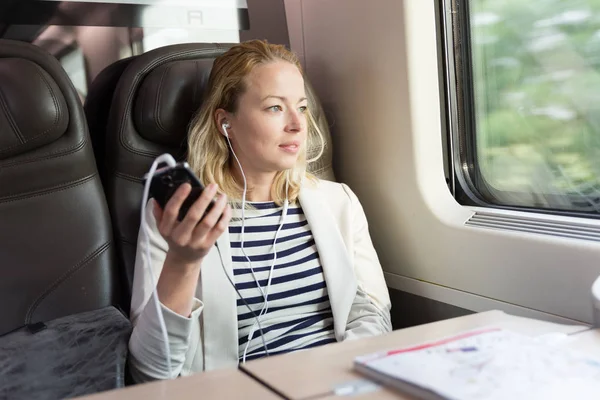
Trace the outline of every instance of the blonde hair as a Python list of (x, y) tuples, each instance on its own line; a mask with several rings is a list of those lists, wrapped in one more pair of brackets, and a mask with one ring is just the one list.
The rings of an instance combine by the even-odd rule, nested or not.
[[(188, 163), (204, 184), (216, 183), (222, 193), (226, 194), (233, 201), (241, 199), (243, 185), (235, 179), (231, 159), (232, 155), (226, 139), (221, 133), (215, 119), (215, 111), (220, 108), (232, 113), (237, 111), (238, 99), (246, 90), (245, 78), (259, 65), (281, 60), (294, 64), (303, 75), (302, 68), (296, 55), (281, 45), (270, 44), (261, 40), (252, 40), (235, 45), (226, 52), (215, 59), (209, 79), (207, 92), (201, 107), (191, 123), (188, 139)], [(287, 196), (291, 204), (297, 200), (303, 178), (315, 179), (307, 171), (307, 163), (313, 162), (319, 159), (323, 153), (325, 145), (324, 138), (309, 108), (306, 113), (307, 121), (307, 140), (295, 166), (288, 170), (277, 172), (271, 191), (271, 197), (279, 206)], [(307, 154), (316, 154), (313, 158), (307, 160)]]

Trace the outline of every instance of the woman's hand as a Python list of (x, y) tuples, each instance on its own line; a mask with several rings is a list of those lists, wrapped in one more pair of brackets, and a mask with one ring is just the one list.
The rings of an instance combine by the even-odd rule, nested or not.
[(177, 219), (181, 206), (191, 191), (191, 185), (183, 184), (176, 191), (162, 211), (156, 202), (153, 210), (159, 232), (169, 245), (168, 257), (172, 264), (187, 265), (198, 265), (207, 254), (220, 236), (228, 227), (231, 216), (231, 209), (227, 203), (227, 196), (221, 195), (210, 211), (203, 217), (205, 211), (217, 192), (217, 184), (211, 184), (206, 187), (200, 196), (189, 209), (185, 217), (180, 223)]

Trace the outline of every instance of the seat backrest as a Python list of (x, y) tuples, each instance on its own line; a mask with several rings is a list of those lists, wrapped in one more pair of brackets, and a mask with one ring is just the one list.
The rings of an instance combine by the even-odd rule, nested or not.
[[(305, 81), (306, 94), (309, 108), (322, 135), (324, 140), (324, 147), (322, 155), (316, 160), (308, 164), (308, 171), (317, 177), (324, 180), (335, 181), (335, 177), (332, 165), (332, 148), (330, 126), (326, 117), (325, 112), (320, 101), (311, 84), (307, 81)], [(319, 154), (307, 154), (307, 159), (312, 159)]]
[(126, 68), (136, 57), (130, 57), (118, 61), (108, 66), (97, 75), (89, 87), (85, 101), (84, 108), (99, 173), (102, 181), (104, 182), (106, 178), (106, 165), (105, 161), (106, 157), (106, 127), (114, 93), (121, 76)]
[[(182, 44), (159, 48), (135, 57), (121, 75), (114, 93), (105, 131), (106, 138), (105, 165), (106, 177), (104, 182), (117, 240), (120, 265), (129, 290), (132, 284), (143, 188), (143, 177), (148, 171), (154, 159), (160, 154), (169, 153), (179, 160), (184, 160), (186, 151), (188, 124), (200, 105), (215, 57), (227, 50), (228, 45), (208, 44)], [(85, 109), (88, 114), (95, 111), (89, 107)]]
[[(99, 129), (91, 134), (106, 135), (105, 165), (100, 165), (107, 170), (105, 185), (119, 247), (119, 257), (129, 288), (133, 281), (133, 273), (143, 187), (142, 179), (156, 157), (164, 153), (171, 153), (176, 159), (184, 160), (187, 149), (187, 134), (190, 121), (200, 106), (212, 67), (215, 58), (227, 50), (232, 44), (203, 44), (196, 43), (167, 46), (142, 54), (129, 61), (121, 75), (119, 66), (110, 66), (99, 75), (111, 80), (120, 73), (120, 77), (113, 98), (105, 131), (100, 124), (94, 124)], [(325, 153), (318, 162), (311, 164), (312, 172), (325, 179), (334, 179), (331, 167), (331, 146), (327, 145)], [(329, 130), (323, 111), (312, 90), (309, 86), (308, 91), (310, 106), (317, 110), (315, 117), (320, 124), (327, 143), (329, 143)], [(90, 120), (98, 106), (85, 105)], [(94, 81), (91, 87), (98, 87)]]
[(118, 283), (116, 279), (116, 255), (107, 205), (97, 171), (83, 111), (77, 92), (57, 60), (36, 46), (16, 41), (0, 40), (0, 305), (0, 335), (28, 324), (104, 307), (118, 302)]

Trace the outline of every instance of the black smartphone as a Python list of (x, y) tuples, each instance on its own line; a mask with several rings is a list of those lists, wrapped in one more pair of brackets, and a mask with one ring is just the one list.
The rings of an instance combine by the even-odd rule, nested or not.
[[(204, 188), (200, 181), (190, 168), (188, 164), (184, 162), (179, 163), (172, 167), (165, 167), (157, 169), (152, 178), (149, 191), (151, 199), (153, 197), (163, 210), (168, 202), (180, 185), (187, 183), (191, 184), (192, 190), (182, 205), (179, 211), (178, 220), (182, 221), (189, 209), (200, 196), (203, 192)], [(205, 214), (215, 205), (212, 199), (206, 210)]]

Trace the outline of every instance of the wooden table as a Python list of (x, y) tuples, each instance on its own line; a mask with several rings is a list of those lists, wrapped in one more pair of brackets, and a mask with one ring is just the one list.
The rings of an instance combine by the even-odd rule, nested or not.
[[(395, 331), (383, 336), (332, 344), (304, 351), (251, 361), (241, 366), (243, 370), (274, 390), (282, 396), (293, 400), (346, 398), (354, 400), (371, 399), (410, 399), (386, 388), (381, 388), (372, 392), (350, 397), (336, 396), (336, 388), (342, 388), (364, 378), (353, 371), (353, 360), (357, 356), (387, 349), (407, 346), (452, 335), (462, 331), (490, 326), (503, 328), (531, 336), (536, 336), (553, 332), (560, 332), (568, 334), (589, 330), (587, 326), (571, 326), (512, 316), (500, 311), (489, 311)], [(587, 340), (594, 341), (598, 338), (598, 346), (600, 350), (600, 337), (590, 333)]]
[(183, 400), (187, 399), (202, 400), (256, 399), (273, 400), (281, 398), (238, 369), (226, 369), (201, 373), (191, 376), (168, 381), (160, 381), (128, 387), (123, 389), (105, 392), (84, 397), (85, 400), (124, 400), (133, 399), (156, 400)]
[[(333, 344), (299, 352), (252, 361), (241, 366), (242, 370), (235, 369), (212, 371), (170, 381), (160, 381), (88, 396), (85, 400), (116, 400), (135, 399), (154, 400), (177, 399), (270, 399), (288, 398), (294, 400), (357, 400), (372, 399), (377, 400), (410, 399), (410, 397), (372, 383), (353, 371), (353, 361), (356, 356), (392, 348), (402, 347), (425, 342), (456, 334), (462, 331), (486, 327), (499, 327), (531, 336), (538, 336), (550, 333), (563, 333), (569, 335), (566, 339), (559, 337), (560, 345), (600, 357), (600, 330), (590, 330), (588, 326), (563, 325), (508, 315), (500, 311), (490, 311), (399, 330), (382, 336)], [(354, 387), (365, 388), (371, 391), (341, 397), (341, 393)]]

